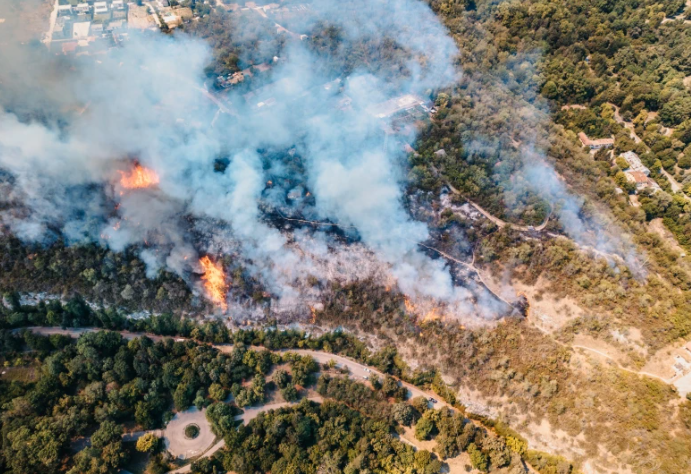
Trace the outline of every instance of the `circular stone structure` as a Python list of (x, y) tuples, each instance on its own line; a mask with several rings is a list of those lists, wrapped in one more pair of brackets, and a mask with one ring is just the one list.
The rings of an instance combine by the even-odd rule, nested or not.
[(198, 436), (200, 431), (199, 426), (193, 423), (188, 425), (187, 425), (184, 430), (185, 437), (188, 439), (194, 439)]
[[(200, 455), (208, 449), (213, 444), (215, 437), (212, 431), (209, 423), (206, 419), (205, 410), (199, 410), (196, 408), (192, 408), (184, 412), (177, 413), (173, 419), (169, 422), (163, 433), (164, 441), (166, 448), (175, 458), (182, 459), (186, 459)], [(188, 438), (187, 431), (193, 424), (198, 430), (196, 436)]]

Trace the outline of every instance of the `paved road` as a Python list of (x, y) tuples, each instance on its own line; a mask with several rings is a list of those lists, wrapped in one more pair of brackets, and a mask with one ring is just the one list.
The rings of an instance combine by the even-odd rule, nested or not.
[[(336, 362), (336, 368), (347, 368), (351, 376), (364, 382), (372, 373), (383, 379), (385, 374), (346, 357), (319, 351), (297, 349), (299, 350), (282, 350), (277, 352), (293, 352), (304, 356), (309, 354), (317, 363), (324, 364), (332, 360)], [(47, 336), (55, 334), (59, 334), (77, 338), (86, 333), (98, 332), (104, 330), (99, 328), (73, 328), (65, 329), (54, 327), (30, 327), (26, 328), (36, 334)], [(255, 418), (259, 413), (289, 405), (289, 403), (279, 403), (255, 407), (246, 408), (244, 413), (236, 418), (246, 423)], [(408, 391), (409, 398), (421, 396), (428, 399), (439, 396), (423, 390), (409, 383), (400, 382)], [(118, 331), (124, 338), (130, 340), (142, 336), (146, 336), (155, 341), (160, 341), (167, 337), (144, 333), (135, 333), (127, 331)], [(205, 452), (203, 456), (210, 456), (223, 447), (224, 442), (220, 441)], [(189, 440), (181, 439), (174, 443), (177, 454), (181, 454), (178, 451), (188, 444)], [(450, 405), (442, 400), (428, 403), (435, 408), (447, 407), (453, 409)], [(233, 346), (228, 344), (212, 346), (222, 352), (232, 351)], [(195, 422), (201, 427), (209, 425), (203, 416), (203, 420), (195, 418)], [(189, 465), (170, 472), (177, 473), (189, 472)], [(133, 440), (143, 435), (146, 432), (139, 432), (128, 435)], [(322, 403), (321, 397), (310, 397), (311, 400)], [(164, 432), (164, 438), (169, 436), (169, 426)], [(188, 338), (176, 338), (176, 340), (188, 340)], [(263, 351), (264, 347), (252, 347)], [(195, 450), (200, 450), (195, 443)], [(178, 431), (182, 431), (183, 425)]]
[[(347, 367), (351, 375), (356, 379), (363, 381), (373, 373), (383, 379), (385, 374), (348, 358), (341, 356), (324, 352), (309, 350), (288, 350), (285, 352), (291, 352), (303, 355), (308, 355), (312, 357), (321, 364), (327, 363), (333, 359), (336, 363), (336, 367), (339, 368)], [(411, 384), (401, 381), (401, 385), (408, 390), (408, 396), (411, 398), (422, 396), (428, 399), (439, 396), (435, 394), (427, 392)], [(451, 406), (442, 400), (439, 400), (429, 405), (439, 410), (442, 406), (451, 408)]]

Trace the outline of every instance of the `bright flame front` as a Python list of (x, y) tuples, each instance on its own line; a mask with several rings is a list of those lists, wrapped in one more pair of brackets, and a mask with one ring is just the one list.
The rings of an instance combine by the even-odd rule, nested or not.
[(225, 279), (225, 274), (220, 263), (214, 263), (207, 255), (199, 260), (199, 262), (205, 272), (201, 277), (204, 283), (208, 298), (224, 310), (227, 308), (225, 298), (227, 287)]
[(159, 177), (153, 170), (146, 168), (138, 164), (136, 164), (132, 170), (128, 173), (120, 171), (121, 177), (120, 184), (127, 189), (135, 189), (151, 187), (159, 183)]

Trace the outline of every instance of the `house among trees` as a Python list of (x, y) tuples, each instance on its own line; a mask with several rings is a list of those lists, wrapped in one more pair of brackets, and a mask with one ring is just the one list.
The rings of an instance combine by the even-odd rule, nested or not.
[(604, 147), (606, 148), (614, 146), (614, 139), (612, 138), (598, 139), (592, 140), (583, 132), (579, 132), (578, 136), (580, 140), (583, 145), (588, 147), (592, 150), (597, 150)]
[(652, 188), (656, 190), (660, 189), (658, 184), (647, 176), (646, 174), (640, 171), (628, 171), (627, 169), (624, 173), (628, 181), (634, 184), (637, 192), (643, 189), (648, 188)]
[(642, 163), (639, 156), (633, 151), (627, 151), (619, 156), (624, 159), (628, 163), (629, 167), (628, 169), (632, 172), (641, 172), (646, 176), (650, 176), (650, 170), (645, 166)]

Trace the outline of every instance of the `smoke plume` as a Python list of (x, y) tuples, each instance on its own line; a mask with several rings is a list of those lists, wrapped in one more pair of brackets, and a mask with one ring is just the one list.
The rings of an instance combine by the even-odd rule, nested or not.
[[(0, 103), (0, 165), (12, 192), (2, 198), (1, 224), (24, 240), (44, 242), (60, 238), (70, 244), (93, 240), (116, 251), (136, 245), (151, 277), (163, 266), (187, 278), (199, 271), (198, 258), (202, 252), (231, 252), (284, 305), (298, 304), (305, 295), (295, 282), (311, 274), (344, 276), (348, 264), (366, 276), (392, 279), (408, 296), (443, 300), (462, 314), (481, 304), (484, 317), (496, 314), (483, 290), (455, 287), (446, 264), (423, 255), (417, 245), (429, 237), (426, 226), (411, 219), (402, 202), (405, 154), (400, 137), (414, 138), (414, 128), (393, 135), (396, 101), (425, 101), (432, 91), (457, 81), (456, 45), (428, 7), (416, 0), (314, 2), (302, 20), (281, 33), (285, 41), (279, 57), (271, 62), (265, 86), (242, 92), (211, 93), (204, 69), (212, 60), (210, 46), (181, 32), (174, 35), (129, 33), (129, 40), (99, 56), (58, 57), (49, 55), (38, 46), (8, 47), (0, 50), (0, 62), (11, 67), (0, 72), (3, 99)], [(318, 231), (287, 233), (266, 217), (275, 214), (329, 222), (362, 244), (353, 245), (354, 260), (327, 235)], [(156, 176), (150, 185), (130, 186), (121, 178), (139, 167)], [(312, 37), (320, 30), (328, 31), (333, 43), (322, 49), (319, 44), (327, 39)], [(357, 51), (367, 56), (364, 61), (350, 61)], [(231, 35), (243, 36), (242, 22)], [(367, 253), (374, 255), (379, 264), (372, 266)]]

